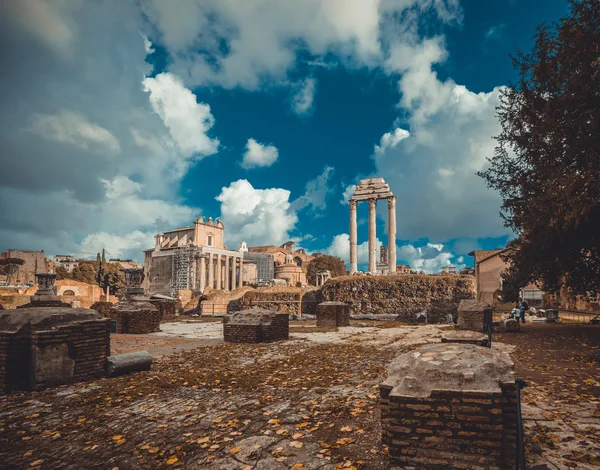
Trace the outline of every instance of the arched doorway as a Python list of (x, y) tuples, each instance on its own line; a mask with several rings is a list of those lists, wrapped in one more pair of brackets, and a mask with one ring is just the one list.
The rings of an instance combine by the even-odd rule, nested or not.
[(62, 301), (65, 303), (72, 303), (75, 299), (75, 295), (74, 291), (70, 290), (67, 290), (63, 292), (62, 297)]

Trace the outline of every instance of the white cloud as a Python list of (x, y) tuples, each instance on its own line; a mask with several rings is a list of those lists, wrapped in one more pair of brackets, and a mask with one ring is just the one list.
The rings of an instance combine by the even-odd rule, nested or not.
[(348, 205), (348, 202), (352, 197), (356, 189), (357, 185), (353, 184), (347, 186), (346, 187), (342, 195), (342, 200), (339, 202), (344, 205)]
[(184, 86), (181, 79), (170, 73), (162, 73), (153, 78), (148, 77), (143, 80), (144, 90), (150, 93), (150, 102), (154, 110), (160, 117), (169, 130), (173, 141), (185, 155), (196, 155), (200, 158), (216, 153), (219, 145), (219, 140), (210, 138), (207, 134), (214, 123), (214, 119), (210, 111), (210, 106), (206, 104), (197, 102), (194, 94)]
[(156, 51), (155, 50), (152, 46), (152, 42), (150, 41), (146, 35), (140, 32), (140, 34), (142, 38), (144, 43), (144, 47), (148, 55), (152, 54)]
[(46, 139), (77, 146), (84, 149), (92, 149), (100, 151), (104, 151), (108, 150), (111, 153), (119, 153), (121, 148), (119, 142), (111, 132), (97, 124), (89, 121), (86, 117), (81, 114), (67, 110), (62, 110), (53, 115), (39, 114), (32, 115), (30, 130), (35, 133)]
[(454, 254), (446, 249), (444, 245), (440, 244), (428, 244), (421, 247), (415, 247), (414, 245), (408, 244), (397, 248), (397, 256), (398, 260), (402, 260), (419, 272), (424, 271), (429, 274), (439, 273), (442, 268), (448, 266), (456, 266), (457, 272), (465, 267), (463, 256), (457, 258)]
[(329, 181), (333, 174), (334, 168), (329, 166), (325, 166), (321, 174), (307, 183), (305, 189), (305, 193), (292, 203), (292, 208), (297, 211), (309, 207), (314, 211), (321, 211), (314, 214), (315, 218), (321, 216), (322, 212), (326, 207), (326, 198), (335, 189), (330, 186)]
[(419, 42), (414, 39), (393, 43), (386, 66), (389, 71), (402, 73), (398, 86), (402, 94), (399, 105), (407, 114), (410, 133), (398, 128), (394, 134), (384, 134), (373, 155), (378, 174), (384, 177), (398, 198), (397, 211), (397, 232), (400, 239), (412, 239), (427, 238), (435, 242), (443, 242), (456, 238), (496, 237), (508, 233), (499, 216), (500, 198), (497, 193), (490, 191), (475, 173), (488, 165), (486, 158), (493, 155), (495, 143), (492, 137), (499, 134), (500, 127), (494, 112), (500, 101), (500, 87), (486, 93), (475, 93), (449, 79), (441, 82), (431, 66), (447, 57), (443, 38), (437, 37)]
[[(110, 243), (112, 252), (139, 259), (144, 255), (140, 250), (153, 233), (190, 223), (200, 211), (183, 203), (178, 197), (182, 177), (196, 157), (215, 152), (219, 142), (205, 135), (214, 121), (207, 105), (197, 103), (194, 95), (172, 76), (157, 77), (146, 83), (151, 94), (144, 92), (142, 80), (153, 69), (146, 61), (147, 52), (139, 32), (147, 25), (136, 2), (28, 1), (0, 4), (0, 42), (12, 45), (2, 57), (11, 74), (3, 76), (0, 100), (10, 112), (0, 113), (0, 140), (3, 144), (0, 177), (0, 250), (10, 247), (93, 256), (99, 243)], [(12, 16), (3, 13), (41, 4), (41, 9)], [(53, 34), (64, 39), (51, 44), (41, 37)], [(36, 208), (36, 217), (31, 217), (31, 208)], [(68, 27), (68, 34), (59, 32)]]
[(150, 232), (144, 232), (137, 230), (124, 235), (117, 235), (112, 233), (100, 232), (86, 236), (81, 243), (81, 256), (89, 258), (105, 249), (108, 257), (112, 258), (129, 259), (140, 259), (140, 254), (144, 250), (151, 248), (154, 243), (154, 234)]
[(259, 167), (268, 167), (277, 161), (279, 155), (278, 150), (274, 145), (262, 144), (251, 138), (247, 140), (246, 148), (241, 165), (243, 168), (247, 169)]
[[(259, 89), (263, 84), (286, 83), (287, 72), (295, 67), (298, 51), (309, 52), (312, 60), (321, 62), (328, 53), (334, 53), (342, 63), (351, 67), (377, 65), (383, 58), (382, 36), (393, 36), (398, 33), (396, 25), (390, 24), (390, 17), (415, 17), (421, 12), (434, 12), (442, 22), (452, 21), (460, 16), (457, 0), (403, 0), (399, 1), (377, 0), (264, 0), (260, 2), (243, 0), (188, 0), (173, 8), (163, 0), (147, 0), (143, 5), (146, 14), (161, 36), (161, 41), (173, 59), (172, 69), (190, 85), (218, 85), (228, 88), (242, 87), (248, 89)], [(381, 34), (383, 27), (389, 29), (386, 35)]]
[(294, 96), (292, 102), (292, 108), (297, 115), (305, 115), (309, 113), (313, 106), (314, 97), (316, 89), (316, 80), (310, 77), (301, 82), (299, 91)]
[(410, 133), (408, 131), (401, 128), (396, 128), (392, 133), (388, 132), (381, 137), (379, 145), (375, 145), (375, 154), (382, 154), (391, 149), (395, 149), (399, 142), (409, 137)]
[(246, 180), (242, 179), (231, 183), (228, 187), (223, 187), (220, 194), (215, 199), (221, 203), (221, 218), (226, 226), (225, 235), (225, 241), (231, 248), (237, 248), (240, 242), (245, 241), (251, 246), (270, 244), (282, 244), (290, 239), (289, 233), (293, 230), (298, 220), (289, 202), (290, 191), (278, 188), (256, 189)]
[[(339, 257), (347, 264), (349, 264), (349, 250), (350, 248), (349, 235), (346, 233), (335, 235), (330, 245), (323, 251), (329, 255)], [(361, 265), (363, 265), (365, 269), (368, 262), (369, 253), (368, 250), (368, 240), (358, 245), (358, 258), (359, 270)], [(377, 260), (379, 260), (379, 255), (382, 242), (377, 238)]]

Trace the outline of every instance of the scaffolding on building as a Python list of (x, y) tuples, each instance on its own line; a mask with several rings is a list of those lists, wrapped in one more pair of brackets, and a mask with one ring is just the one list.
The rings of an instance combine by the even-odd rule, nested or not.
[(192, 244), (188, 244), (184, 246), (176, 248), (171, 259), (172, 263), (172, 271), (170, 288), (172, 297), (176, 296), (178, 290), (193, 289), (194, 279), (193, 270), (195, 265), (194, 261), (198, 248)]

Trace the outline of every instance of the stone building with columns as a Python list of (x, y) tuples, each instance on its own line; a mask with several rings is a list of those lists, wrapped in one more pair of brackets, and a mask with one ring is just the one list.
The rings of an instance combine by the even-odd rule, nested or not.
[(357, 214), (357, 204), (361, 201), (368, 201), (369, 206), (368, 249), (369, 256), (368, 263), (368, 272), (374, 274), (378, 273), (377, 264), (376, 206), (378, 200), (386, 199), (388, 204), (388, 230), (387, 269), (379, 269), (379, 274), (396, 274), (396, 198), (382, 177), (362, 179), (349, 202), (350, 212), (350, 275), (358, 272)]
[(243, 278), (243, 251), (228, 250), (223, 241), (224, 225), (221, 220), (209, 218), (206, 222), (203, 217), (198, 217), (192, 226), (179, 228), (155, 235), (155, 247), (145, 251), (144, 270), (146, 275), (143, 286), (148, 294), (163, 294), (173, 296), (180, 290), (188, 290), (204, 292), (206, 288), (229, 291), (242, 286)]

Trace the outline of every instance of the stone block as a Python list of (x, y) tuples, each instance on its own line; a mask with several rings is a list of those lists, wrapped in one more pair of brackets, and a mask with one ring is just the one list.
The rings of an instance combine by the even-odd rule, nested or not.
[(507, 332), (516, 332), (520, 331), (520, 324), (518, 320), (514, 319), (508, 319), (504, 321), (504, 331)]
[(223, 317), (223, 330), (225, 342), (239, 343), (256, 343), (278, 341), (289, 339), (289, 314), (265, 309), (254, 309), (250, 310), (246, 310), (227, 316)]
[(96, 311), (85, 309), (57, 307), (43, 307), (7, 310), (0, 313), (0, 390), (38, 390), (60, 384), (92, 380), (106, 376), (105, 359), (110, 353), (110, 320), (100, 319)]
[(459, 329), (464, 330), (468, 330), (482, 332), (485, 318), (491, 319), (492, 311), (492, 307), (485, 302), (473, 300), (461, 300), (461, 301), (458, 307), (458, 315), (457, 324)]
[(478, 468), (486, 470), (511, 467), (515, 460), (516, 406), (516, 392), (513, 364), (508, 355), (499, 351), (468, 344), (447, 344), (439, 343), (421, 347), (397, 357), (388, 368), (388, 377), (380, 386), (380, 401), (383, 444), (387, 444), (392, 465), (409, 466), (431, 469), (464, 468)]
[(134, 334), (146, 334), (160, 331), (161, 312), (150, 303), (143, 301), (131, 301), (127, 300), (118, 302), (111, 307), (107, 315), (109, 319), (117, 321), (117, 333)]
[(317, 327), (326, 328), (330, 328), (341, 327), (350, 325), (350, 316), (348, 304), (341, 302), (323, 302), (317, 305), (316, 322)]

